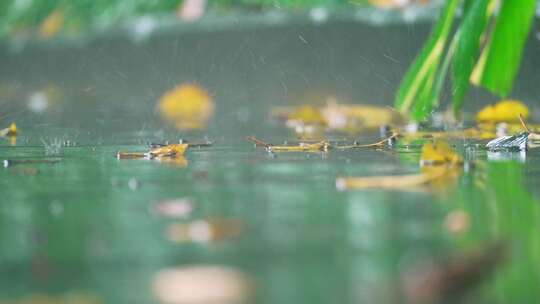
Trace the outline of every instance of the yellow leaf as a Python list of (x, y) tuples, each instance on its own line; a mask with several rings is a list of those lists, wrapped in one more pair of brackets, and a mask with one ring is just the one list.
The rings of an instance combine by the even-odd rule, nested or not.
[(529, 117), (529, 110), (527, 106), (522, 102), (517, 100), (504, 100), (499, 102), (494, 105), (490, 105), (485, 107), (479, 111), (476, 117), (478, 121), (485, 122), (519, 122), (519, 114), (525, 119)]
[(304, 124), (316, 124), (325, 125), (326, 121), (323, 115), (319, 109), (313, 106), (308, 105), (304, 105), (299, 107), (291, 113), (288, 118), (290, 120), (298, 121)]
[(174, 156), (179, 156), (184, 154), (188, 146), (188, 144), (171, 144), (164, 146), (160, 147), (150, 150), (148, 154), (152, 157), (160, 157), (169, 156), (167, 157)]
[[(183, 156), (189, 145), (190, 144), (170, 144), (156, 147), (145, 153), (143, 152), (126, 152), (120, 151), (116, 154), (117, 159), (157, 159), (165, 163), (168, 160), (165, 158), (174, 158), (179, 157), (183, 158)], [(187, 166), (187, 160), (178, 160), (177, 164), (178, 163), (185, 163)]]
[(0, 137), (11, 136), (16, 136), (18, 133), (18, 129), (15, 123), (11, 123), (9, 127), (4, 129), (1, 129), (0, 132)]
[(399, 114), (389, 108), (369, 105), (340, 104), (332, 100), (321, 110), (329, 127), (333, 129), (347, 129), (363, 127), (364, 128), (376, 128), (385, 125), (389, 125), (399, 121)]
[(55, 36), (59, 32), (62, 27), (64, 23), (64, 13), (60, 10), (55, 10), (47, 16), (41, 24), (39, 28), (39, 37), (42, 39), (49, 39)]
[(459, 154), (452, 148), (448, 142), (441, 140), (437, 140), (432, 143), (428, 143), (424, 144), (422, 148), (421, 157), (420, 161), (421, 165), (437, 165), (448, 164), (452, 165), (459, 164), (463, 162), (463, 160)]
[(195, 84), (182, 84), (167, 92), (160, 98), (158, 108), (160, 113), (163, 118), (173, 124), (179, 129), (200, 129), (205, 127), (212, 116), (214, 112), (214, 103), (209, 93), (201, 87)]

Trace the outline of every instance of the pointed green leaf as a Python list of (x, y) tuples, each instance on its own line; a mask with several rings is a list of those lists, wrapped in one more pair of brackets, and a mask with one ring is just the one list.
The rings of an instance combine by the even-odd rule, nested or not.
[(466, 93), (469, 87), (469, 80), (480, 53), (481, 37), (486, 31), (489, 17), (488, 10), (488, 5), (491, 0), (476, 0), (464, 10), (464, 18), (456, 35), (457, 39), (456, 48), (452, 68), (453, 102), (454, 112), (457, 112), (461, 107)]
[(486, 49), (485, 62), (482, 66), (484, 68), (480, 72), (480, 85), (493, 92), (502, 96), (508, 96), (512, 88), (514, 79), (518, 71), (524, 46), (527, 39), (535, 12), (536, 0), (503, 0), (499, 15), (497, 19), (494, 31), (489, 44)]
[(433, 102), (432, 96), (434, 96), (433, 92), (423, 92), (426, 90), (432, 90), (434, 79), (437, 73), (437, 68), (444, 51), (453, 24), (455, 12), (461, 0), (448, 0), (443, 10), (439, 19), (427, 42), (418, 56), (410, 67), (401, 83), (396, 96), (395, 105), (398, 110), (403, 113), (409, 113), (416, 102), (420, 105), (415, 107), (415, 114), (413, 118), (424, 117), (429, 114), (432, 107), (426, 105)]

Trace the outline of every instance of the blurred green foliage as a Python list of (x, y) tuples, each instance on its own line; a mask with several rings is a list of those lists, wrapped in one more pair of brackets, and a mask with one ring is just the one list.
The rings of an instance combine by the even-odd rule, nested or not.
[[(451, 79), (451, 99), (455, 114), (459, 114), (471, 83), (482, 87), (502, 97), (507, 97), (510, 93), (520, 65), (522, 53), (530, 30), (536, 7), (536, 0), (448, 0), (427, 42), (411, 66), (403, 79), (396, 96), (395, 103), (397, 109), (404, 114), (409, 114), (413, 120), (421, 121), (427, 119), (431, 114), (433, 109), (439, 105), (446, 78)], [(454, 18), (461, 5), (461, 19)], [(453, 26), (454, 21), (458, 26)]]
[[(98, 0), (79, 0), (75, 1), (63, 0), (2, 0), (0, 4), (0, 37), (5, 37), (14, 34), (32, 34), (52, 12), (58, 11), (62, 12), (64, 18), (61, 31), (65, 33), (76, 33), (86, 30), (102, 30), (135, 17), (146, 15), (173, 15), (184, 0), (124, 0), (120, 1)], [(300, 9), (319, 6), (330, 7), (346, 5), (350, 5), (351, 1), (343, 0), (215, 0), (207, 2), (207, 10), (247, 9), (252, 10), (271, 8), (276, 9)], [(355, 4), (366, 2), (366, 0), (355, 1)]]

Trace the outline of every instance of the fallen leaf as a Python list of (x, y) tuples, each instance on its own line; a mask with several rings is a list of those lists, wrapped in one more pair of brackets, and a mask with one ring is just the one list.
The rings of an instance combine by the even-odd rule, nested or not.
[(494, 123), (499, 122), (519, 122), (519, 118), (520, 114), (525, 119), (529, 117), (529, 110), (527, 106), (523, 102), (516, 100), (504, 100), (499, 102), (494, 105), (488, 105), (478, 112), (477, 117), (477, 121), (482, 122), (490, 122)]
[(400, 115), (395, 111), (387, 107), (374, 106), (370, 105), (342, 104), (339, 104), (335, 101), (329, 100), (325, 108), (320, 109), (329, 128), (335, 130), (350, 130), (362, 128), (367, 129), (379, 128), (380, 126), (387, 125), (392, 125), (401, 120)]
[(285, 121), (288, 127), (294, 129), (296, 133), (303, 134), (317, 133), (322, 127), (332, 131), (348, 133), (357, 133), (362, 130), (369, 129), (378, 128), (384, 125), (390, 125), (402, 121), (401, 116), (390, 108), (370, 105), (350, 104), (339, 104), (334, 98), (329, 98), (326, 105), (322, 107), (318, 107), (311, 105), (304, 105), (296, 107), (284, 107), (274, 108), (271, 113), (271, 116)]
[(453, 149), (447, 141), (441, 140), (436, 140), (431, 143), (427, 143), (423, 145), (421, 154), (420, 163), (422, 166), (431, 165), (454, 165), (461, 164), (463, 161), (462, 157)]
[(447, 185), (449, 181), (454, 180), (462, 173), (458, 165), (463, 162), (462, 158), (455, 152), (447, 142), (440, 140), (431, 143), (427, 143), (423, 145), (420, 163), (422, 167), (421, 172), (417, 174), (363, 177), (338, 177), (336, 180), (336, 189), (341, 190), (378, 188), (383, 189), (399, 189), (401, 190), (424, 185), (432, 185), (438, 187)]
[(214, 101), (208, 92), (198, 85), (189, 83), (180, 85), (165, 93), (160, 99), (158, 105), (158, 109), (162, 117), (169, 122), (173, 124), (179, 129), (200, 129), (206, 127), (210, 118), (214, 115)]
[(162, 161), (168, 158), (172, 158), (179, 157), (183, 156), (189, 145), (190, 144), (179, 144), (157, 145), (154, 144), (148, 152), (128, 152), (118, 151), (116, 155), (117, 159), (141, 159), (143, 158), (148, 159), (152, 159), (156, 158)]
[(315, 124), (326, 125), (326, 121), (322, 114), (321, 110), (313, 106), (308, 105), (304, 105), (299, 107), (289, 114), (288, 119), (288, 123), (291, 121), (296, 121), (303, 124)]
[(150, 158), (159, 157), (168, 157), (179, 156), (184, 155), (185, 152), (188, 147), (188, 144), (170, 144), (168, 145), (160, 146), (152, 149), (147, 153)]
[(15, 123), (11, 123), (9, 127), (2, 129), (0, 129), (0, 137), (12, 136), (16, 136), (19, 132), (17, 127)]

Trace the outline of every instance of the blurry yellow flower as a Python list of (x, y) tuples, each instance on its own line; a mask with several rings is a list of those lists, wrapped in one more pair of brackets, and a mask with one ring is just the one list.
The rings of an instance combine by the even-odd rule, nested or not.
[(519, 122), (519, 117), (520, 113), (525, 120), (529, 117), (529, 110), (527, 106), (522, 102), (517, 100), (504, 100), (499, 102), (494, 105), (490, 105), (485, 107), (477, 113), (477, 121), (488, 122)]
[(64, 23), (64, 13), (60, 10), (55, 10), (46, 17), (43, 21), (39, 27), (39, 38), (44, 39), (49, 39), (55, 36), (61, 29)]
[(167, 92), (160, 98), (158, 108), (161, 115), (164, 119), (174, 124), (179, 129), (199, 129), (205, 127), (212, 116), (214, 111), (214, 102), (208, 92), (196, 84), (182, 84)]

